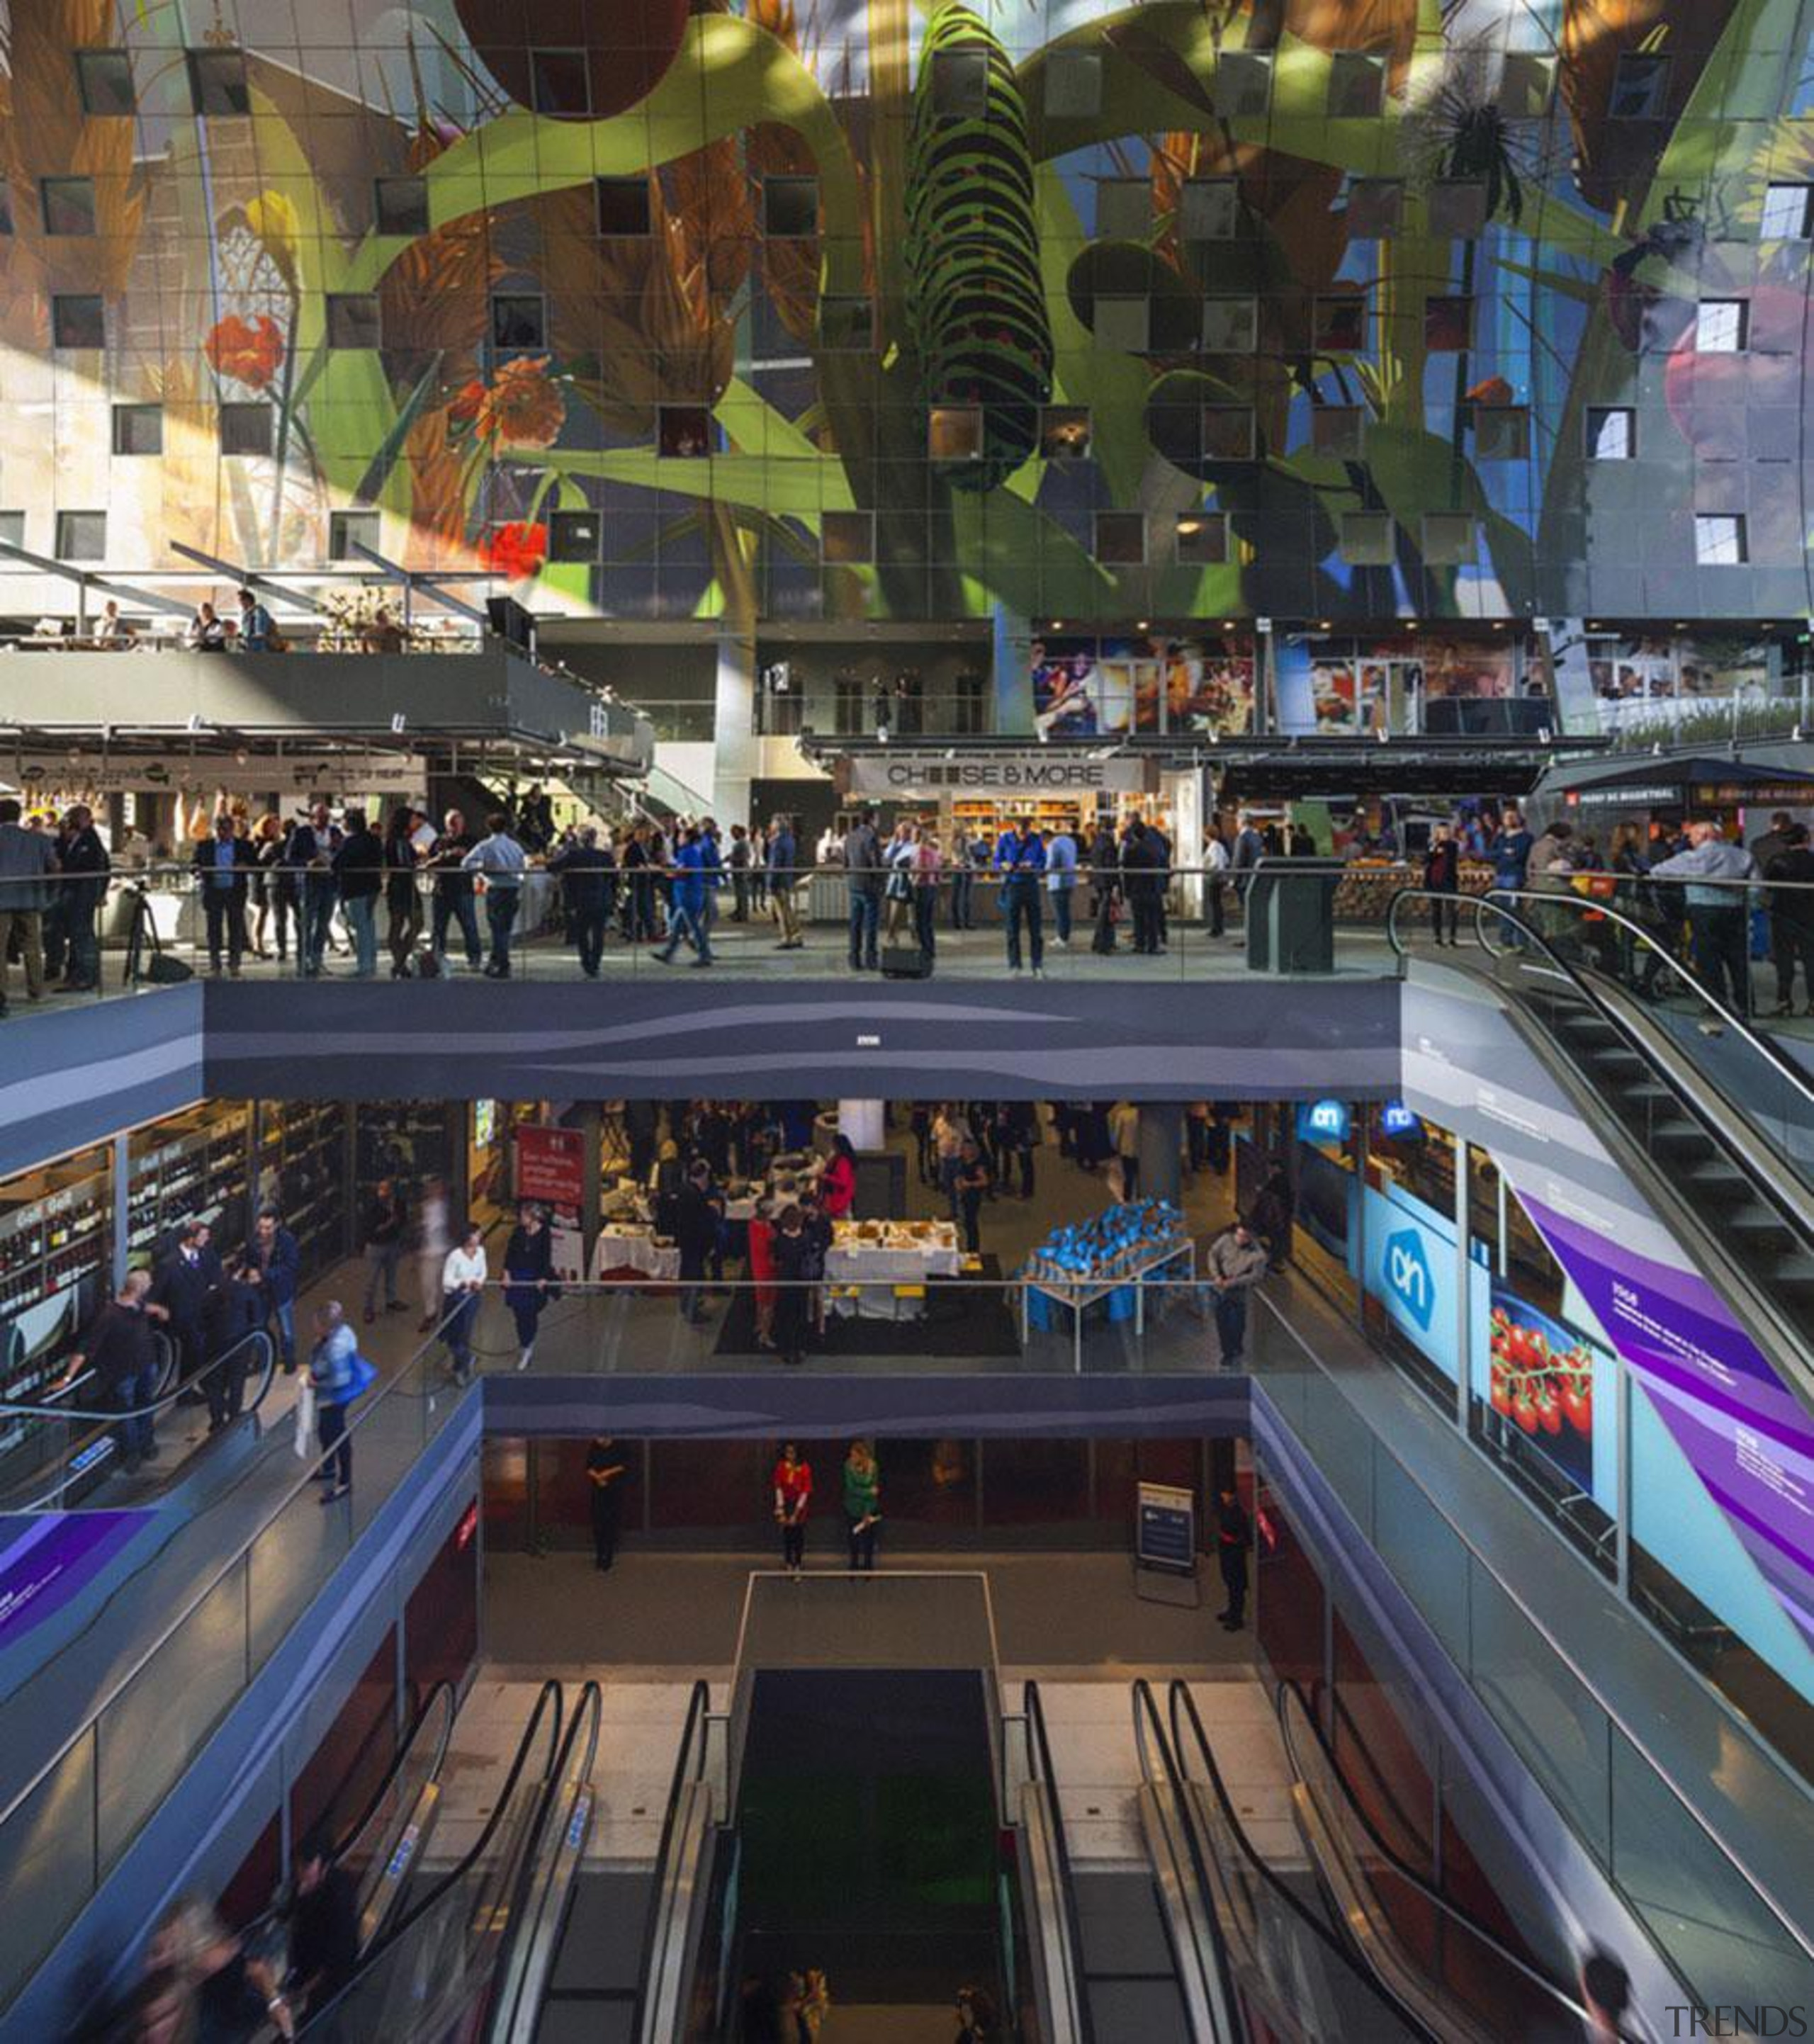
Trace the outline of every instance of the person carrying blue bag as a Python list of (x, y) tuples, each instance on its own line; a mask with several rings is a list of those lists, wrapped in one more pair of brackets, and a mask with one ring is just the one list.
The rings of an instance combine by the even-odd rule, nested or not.
[[(350, 1493), (352, 1485), (352, 1445), (347, 1434), (349, 1408), (376, 1380), (376, 1367), (359, 1353), (355, 1338), (340, 1301), (332, 1300), (317, 1308), (314, 1316), (315, 1340), (310, 1355), (306, 1397), (314, 1406), (322, 1457), (317, 1475), (324, 1487), (319, 1501), (325, 1506)], [(298, 1443), (306, 1443), (307, 1427), (298, 1424)]]

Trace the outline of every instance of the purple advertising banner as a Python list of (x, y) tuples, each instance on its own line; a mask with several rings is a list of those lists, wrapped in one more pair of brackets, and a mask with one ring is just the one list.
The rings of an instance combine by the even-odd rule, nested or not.
[(1793, 1621), (1814, 1646), (1814, 1422), (1701, 1277), (1643, 1258), (1520, 1193), (1522, 1203), (1650, 1397), (1653, 1405)]
[(50, 1514), (0, 1519), (0, 1654), (10, 1649), (32, 1628), (53, 1616), (90, 1584), (144, 1526), (157, 1516), (152, 1510), (141, 1509)]

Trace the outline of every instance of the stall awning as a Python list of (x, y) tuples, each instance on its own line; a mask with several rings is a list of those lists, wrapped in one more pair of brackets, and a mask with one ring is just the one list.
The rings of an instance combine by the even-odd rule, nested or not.
[(1774, 805), (1791, 807), (1814, 806), (1814, 774), (1781, 767), (1705, 755), (1689, 755), (1678, 759), (1647, 757), (1617, 769), (1593, 773), (1553, 791), (1568, 808), (1712, 809)]

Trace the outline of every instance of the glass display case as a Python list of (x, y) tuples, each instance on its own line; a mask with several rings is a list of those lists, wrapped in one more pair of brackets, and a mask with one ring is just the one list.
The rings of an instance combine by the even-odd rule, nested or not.
[(260, 1103), (258, 1118), (256, 1205), (275, 1204), (298, 1240), (305, 1281), (348, 1252), (348, 1109), (340, 1103)]
[[(107, 1292), (111, 1258), (112, 1188), (110, 1146), (98, 1146), (0, 1183), (0, 1399), (30, 1402), (40, 1399), (72, 1335), (98, 1308)], [(17, 1430), (0, 1424), (0, 1449), (11, 1446)]]

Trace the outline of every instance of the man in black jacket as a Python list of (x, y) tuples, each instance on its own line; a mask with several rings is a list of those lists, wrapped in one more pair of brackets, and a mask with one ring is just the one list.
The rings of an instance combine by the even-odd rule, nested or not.
[(1219, 1622), (1229, 1632), (1243, 1629), (1248, 1584), (1248, 1558), (1252, 1535), (1251, 1523), (1232, 1481), (1220, 1489), (1217, 1511), (1217, 1558), (1228, 1601)]
[(355, 954), (355, 977), (370, 978), (375, 976), (378, 954), (377, 902), (383, 885), (384, 843), (370, 827), (365, 810), (354, 807), (345, 813), (345, 835), (331, 857), (335, 886)]
[(696, 1325), (706, 1318), (701, 1299), (707, 1262), (717, 1247), (724, 1207), (722, 1198), (712, 1186), (709, 1167), (702, 1159), (694, 1162), (676, 1198), (674, 1225), (679, 1258), (679, 1308), (682, 1318)]
[(210, 1230), (204, 1222), (191, 1220), (181, 1228), (175, 1248), (156, 1267), (150, 1296), (151, 1304), (163, 1308), (179, 1350), (180, 1380), (186, 1385), (204, 1366), (208, 1353), (206, 1330), (210, 1301), (223, 1280), (221, 1258), (210, 1245)]
[(245, 911), (251, 870), (256, 863), (256, 855), (249, 841), (239, 837), (235, 817), (224, 811), (216, 816), (211, 836), (196, 845), (192, 860), (205, 922), (211, 972), (219, 974), (225, 948), (230, 974), (238, 978), (246, 943)]
[(477, 841), (467, 829), (462, 812), (451, 809), (444, 816), (443, 833), (433, 846), (425, 863), (436, 874), (431, 921), (431, 947), (437, 962), (444, 963), (449, 921), (457, 922), (462, 932), (468, 966), (477, 972), (484, 962), (480, 940), (472, 874), (463, 869), (463, 860)]
[(385, 1177), (378, 1181), (364, 1216), (362, 1239), (368, 1271), (363, 1305), (363, 1322), (369, 1325), (375, 1319), (379, 1293), (382, 1284), (387, 1312), (404, 1309), (398, 1294), (398, 1276), (409, 1230), (409, 1208), (403, 1193), (393, 1178)]
[(150, 1406), (156, 1392), (157, 1357), (152, 1322), (166, 1317), (164, 1308), (150, 1302), (151, 1274), (140, 1270), (129, 1274), (116, 1297), (102, 1308), (81, 1339), (81, 1347), (66, 1360), (63, 1374), (50, 1389), (58, 1392), (73, 1382), (86, 1368), (92, 1368), (99, 1382), (99, 1400), (123, 1413), (115, 1436), (127, 1473), (158, 1457)]
[(1784, 847), (1764, 866), (1765, 878), (1774, 883), (1768, 894), (1772, 954), (1777, 980), (1777, 1017), (1791, 1016), (1796, 970), (1799, 961), (1808, 1005), (1804, 1012), (1814, 1016), (1814, 850), (1810, 849), (1808, 827), (1789, 823), (1783, 830)]
[(350, 1873), (333, 1861), (327, 1840), (317, 1833), (304, 1841), (297, 1854), (289, 1942), (290, 1993), (309, 2016), (325, 2010), (353, 1978), (359, 1958), (359, 1901), (356, 1885)]
[(221, 1284), (209, 1297), (204, 1322), (209, 1368), (207, 1386), (210, 1433), (224, 1428), (242, 1410), (245, 1376), (252, 1356), (248, 1339), (265, 1327), (267, 1304), (258, 1285), (247, 1276), (242, 1258), (236, 1253), (224, 1263)]
[(617, 867), (609, 847), (600, 847), (596, 827), (583, 824), (547, 862), (547, 870), (560, 875), (568, 933), (586, 977), (598, 977), (606, 930), (616, 906)]
[(61, 991), (87, 991), (99, 986), (100, 959), (96, 930), (96, 914), (106, 893), (111, 860), (94, 825), (92, 812), (86, 805), (77, 805), (67, 812), (60, 836), (59, 859), (63, 877), (57, 884), (63, 912), (66, 944), (66, 976), (61, 982)]

